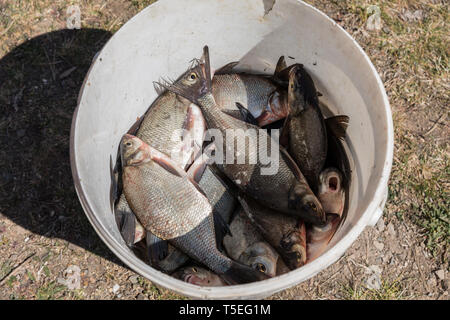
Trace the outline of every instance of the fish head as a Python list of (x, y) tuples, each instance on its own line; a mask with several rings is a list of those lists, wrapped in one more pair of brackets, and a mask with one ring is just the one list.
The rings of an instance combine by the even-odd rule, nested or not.
[(148, 152), (145, 147), (146, 145), (142, 140), (134, 136), (129, 134), (125, 134), (122, 138), (120, 145), (120, 149), (121, 159), (123, 166), (132, 166), (138, 165), (150, 159)]
[(195, 103), (196, 103), (199, 98), (211, 92), (211, 70), (209, 58), (209, 50), (207, 46), (205, 46), (203, 55), (201, 59), (193, 59), (190, 68), (175, 81), (172, 83), (167, 82), (157, 83), (161, 86)]
[(319, 193), (332, 192), (337, 192), (341, 191), (342, 187), (342, 175), (340, 171), (338, 169), (330, 167), (322, 171), (319, 176)]
[(297, 114), (306, 108), (305, 94), (303, 86), (301, 80), (302, 75), (300, 71), (301, 67), (299, 66), (295, 66), (289, 70), (289, 76), (288, 95), (288, 99), (289, 114), (293, 115)]
[(304, 265), (307, 259), (306, 244), (306, 233), (302, 233), (300, 228), (284, 235), (280, 242), (280, 246), (283, 251), (283, 257), (286, 264), (291, 270), (298, 268)]
[(178, 277), (185, 282), (201, 286), (220, 286), (225, 284), (220, 278), (220, 277), (210, 271), (203, 268), (193, 266), (191, 267), (187, 267), (182, 269), (181, 273), (179, 273)]
[(306, 184), (300, 183), (295, 183), (289, 193), (289, 207), (293, 209), (298, 212), (301, 217), (307, 221), (315, 225), (323, 225), (326, 221), (326, 217), (325, 212), (320, 202), (311, 190)]
[(252, 245), (245, 250), (241, 255), (240, 260), (247, 265), (256, 270), (266, 274), (271, 277), (276, 276), (276, 270), (278, 255), (267, 243), (261, 242), (257, 242)]
[(345, 198), (344, 191), (342, 184), (342, 176), (341, 172), (337, 169), (332, 167), (324, 170), (320, 173), (319, 178), (319, 188), (318, 197), (326, 213), (334, 213), (341, 216), (343, 211)]

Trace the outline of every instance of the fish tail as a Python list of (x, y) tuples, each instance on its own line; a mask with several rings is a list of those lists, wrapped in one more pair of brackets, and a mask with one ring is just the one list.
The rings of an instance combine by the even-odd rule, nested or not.
[(239, 263), (232, 261), (230, 268), (224, 273), (221, 276), (227, 283), (231, 285), (247, 283), (264, 280), (270, 278), (266, 274)]

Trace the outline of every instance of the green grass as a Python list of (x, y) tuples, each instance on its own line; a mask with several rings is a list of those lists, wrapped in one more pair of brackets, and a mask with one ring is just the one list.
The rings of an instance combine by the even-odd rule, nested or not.
[(342, 288), (343, 299), (347, 300), (398, 300), (402, 299), (403, 295), (401, 284), (399, 281), (388, 281), (382, 280), (382, 283), (380, 289), (369, 289), (365, 287), (360, 287), (354, 288), (349, 285), (344, 285)]
[(39, 287), (36, 293), (36, 299), (41, 300), (52, 300), (61, 299), (61, 293), (65, 290), (65, 286), (58, 284), (54, 281), (51, 282), (46, 284)]

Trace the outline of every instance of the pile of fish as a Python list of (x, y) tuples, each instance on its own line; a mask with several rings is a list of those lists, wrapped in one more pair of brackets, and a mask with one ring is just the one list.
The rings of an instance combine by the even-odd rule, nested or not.
[[(238, 62), (233, 62), (213, 72), (210, 66), (208, 46), (204, 46), (202, 59), (194, 59), (190, 68), (176, 80), (156, 83), (159, 95), (148, 110), (122, 138), (113, 177), (115, 187), (113, 191), (114, 211), (118, 227), (127, 245), (141, 258), (155, 268), (187, 282), (202, 286), (219, 286), (246, 283), (267, 279), (298, 268), (320, 256), (346, 215), (351, 172), (349, 162), (343, 144), (349, 119), (345, 114), (324, 119), (319, 104), (319, 95), (311, 77), (301, 63), (287, 66), (284, 57), (280, 57), (273, 76), (233, 71)], [(231, 147), (226, 142), (231, 129), (255, 129), (261, 147), (279, 152), (278, 169), (274, 174), (262, 175), (262, 169), (268, 165), (259, 159), (246, 140), (244, 162), (216, 163), (210, 160), (217, 150), (241, 157), (242, 149)], [(207, 131), (213, 129), (221, 134), (224, 139), (207, 139)], [(273, 136), (271, 131), (262, 129), (280, 129), (280, 136)], [(174, 132), (182, 130), (183, 134), (177, 137)]]

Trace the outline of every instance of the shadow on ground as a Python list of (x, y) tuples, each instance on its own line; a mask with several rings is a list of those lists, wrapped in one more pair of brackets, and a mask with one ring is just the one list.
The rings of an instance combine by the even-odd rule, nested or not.
[(118, 264), (123, 265), (102, 242), (90, 225), (82, 209), (74, 188), (71, 172), (69, 154), (70, 131), (72, 115), (76, 107), (78, 93), (93, 58), (111, 36), (111, 32), (95, 29), (83, 29), (79, 30), (62, 30), (41, 35), (26, 42), (17, 47), (0, 60), (0, 212), (15, 223), (39, 235), (66, 240)]

